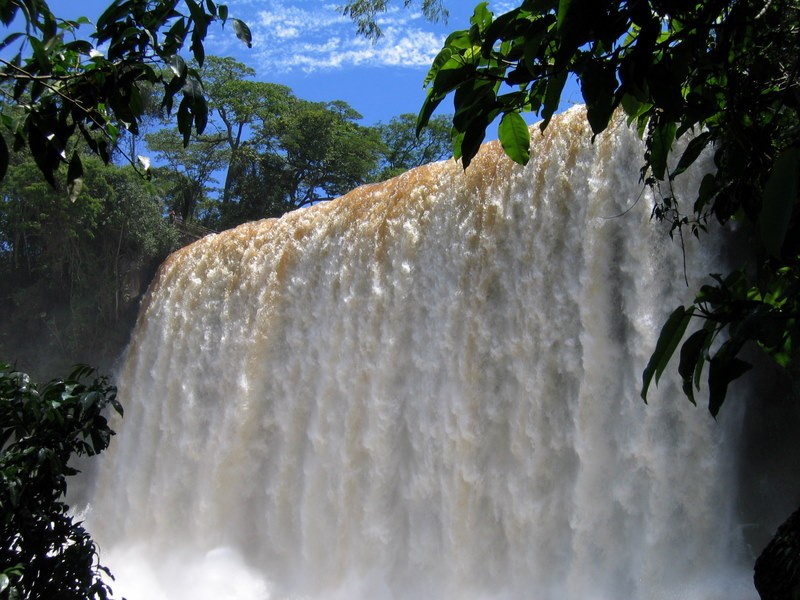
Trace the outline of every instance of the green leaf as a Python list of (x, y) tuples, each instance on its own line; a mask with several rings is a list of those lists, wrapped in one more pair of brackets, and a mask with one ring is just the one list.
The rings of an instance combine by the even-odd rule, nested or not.
[(569, 11), (572, 0), (559, 0), (558, 4), (557, 19), (557, 30), (561, 31), (565, 22), (567, 15)]
[(663, 180), (665, 175), (668, 156), (675, 138), (675, 133), (678, 126), (673, 122), (666, 122), (656, 125), (651, 135), (650, 146), (651, 151), (650, 156), (650, 164), (654, 177), (659, 180)]
[(94, 409), (99, 403), (101, 409), (103, 397), (97, 390), (83, 394), (80, 400), (81, 415), (85, 415), (89, 413), (90, 409)]
[(202, 67), (204, 63), (205, 57), (205, 49), (202, 43), (202, 37), (199, 35), (197, 25), (192, 36), (192, 42), (189, 48), (192, 50), (194, 59), (196, 63)]
[(631, 94), (626, 93), (622, 95), (620, 103), (624, 111), (629, 118), (629, 124), (642, 113), (646, 106), (646, 105)]
[(465, 131), (471, 122), (477, 119), (483, 119), (497, 107), (495, 91), (492, 82), (480, 81), (476, 82), (468, 82), (456, 89), (454, 96), (454, 106), (456, 110), (452, 120), (453, 126), (460, 131)]
[(725, 344), (722, 349), (711, 359), (709, 371), (709, 411), (713, 417), (716, 417), (726, 397), (728, 385), (733, 381), (748, 371), (753, 365), (733, 356), (733, 352), (728, 352), (728, 348)]
[(682, 346), (680, 354), (680, 361), (678, 370), (683, 382), (683, 390), (688, 399), (695, 405), (693, 380), (695, 381), (694, 376), (698, 368), (702, 366), (703, 359), (702, 354), (710, 339), (711, 332), (705, 329), (702, 329), (697, 331), (686, 340)]
[(562, 92), (566, 82), (568, 73), (566, 69), (557, 69), (550, 77), (547, 81), (547, 85), (541, 115), (543, 120), (540, 126), (542, 131), (547, 127), (560, 102)]
[(193, 102), (204, 96), (202, 84), (196, 77), (188, 77), (185, 83), (182, 90), (185, 96), (188, 96)]
[(75, 202), (83, 187), (83, 176), (84, 172), (82, 162), (79, 154), (76, 150), (73, 154), (68, 167), (67, 182), (69, 198), (70, 202)]
[[(120, 2), (113, 2), (97, 20), (97, 27), (98, 33), (102, 31), (113, 22), (116, 21), (125, 16), (129, 8)], [(111, 34), (107, 34), (100, 38), (99, 38), (101, 42), (107, 40)]]
[(477, 26), (480, 32), (483, 32), (491, 25), (493, 16), (492, 12), (488, 8), (488, 2), (480, 2), (475, 8), (472, 16), (470, 19), (470, 24)]
[(499, 16), (489, 24), (484, 33), (484, 38), (483, 48), (484, 52), (489, 52), (493, 47), (495, 42), (500, 39), (509, 39), (509, 33), (514, 30), (514, 22), (519, 16), (521, 9), (517, 8)]
[(208, 107), (205, 99), (202, 95), (193, 101), (192, 110), (194, 114), (194, 122), (197, 133), (200, 134), (204, 131), (208, 121)]
[(179, 105), (177, 116), (178, 129), (182, 136), (184, 147), (188, 146), (191, 137), (193, 118), (190, 109), (190, 102), (188, 97), (184, 96)]
[(530, 158), (530, 135), (528, 126), (523, 117), (517, 112), (505, 113), (501, 120), (498, 129), (498, 134), (500, 142), (506, 154), (513, 160), (521, 165), (526, 165)]
[(470, 30), (460, 30), (452, 33), (446, 38), (444, 47), (449, 47), (456, 51), (469, 49), (473, 44), (470, 38)]
[(183, 45), (187, 31), (186, 19), (177, 19), (165, 35), (165, 41), (163, 47), (165, 53), (177, 52)]
[(448, 62), (454, 53), (453, 49), (449, 47), (444, 47), (437, 55), (434, 59), (423, 83), (423, 87), (425, 87), (434, 80), (442, 66)]
[(468, 167), (474, 157), (477, 153), (485, 137), (486, 127), (486, 122), (481, 123), (473, 122), (465, 132), (460, 145), (462, 165), (465, 170)]
[(432, 88), (434, 92), (444, 94), (449, 92), (458, 87), (458, 85), (465, 82), (474, 72), (474, 67), (465, 63), (462, 55), (456, 54), (449, 59), (438, 71), (434, 79)]
[(124, 412), (123, 407), (120, 402), (116, 399), (116, 395), (113, 395), (109, 401), (112, 406), (117, 413), (122, 417), (124, 416)]
[(668, 318), (661, 331), (654, 351), (643, 373), (643, 385), (641, 396), (646, 403), (648, 387), (655, 376), (656, 385), (665, 368), (682, 338), (694, 311), (694, 306), (687, 309), (680, 305)]
[(4, 49), (15, 41), (23, 36), (24, 34), (20, 32), (16, 32), (11, 34), (4, 39), (0, 45), (0, 51)]
[(683, 172), (693, 164), (711, 140), (711, 133), (706, 131), (693, 138), (687, 145), (677, 165), (670, 175), (671, 179), (676, 177)]
[(171, 58), (170, 63), (170, 68), (175, 75), (179, 77), (184, 77), (187, 70), (187, 66), (185, 61), (180, 55), (176, 55)]
[(0, 134), (0, 182), (4, 179), (6, 174), (9, 162), (9, 152), (4, 137)]
[(48, 141), (48, 135), (39, 129), (37, 125), (29, 119), (27, 130), (28, 145), (34, 160), (45, 178), (52, 187), (56, 187), (54, 172), (58, 168), (60, 161), (60, 157), (57, 153), (53, 152)]
[(248, 48), (252, 48), (252, 34), (248, 26), (240, 19), (234, 18), (232, 21), (235, 35), (238, 39), (242, 41), (246, 44)]
[(709, 173), (702, 178), (701, 182), (693, 209), (695, 213), (700, 214), (704, 209), (713, 199), (717, 193), (718, 189), (715, 174)]
[(203, 7), (194, 0), (184, 0), (189, 10), (190, 15), (192, 20), (195, 21), (195, 26), (199, 23), (204, 22), (206, 17)]
[(613, 113), (615, 106), (615, 93), (617, 82), (613, 66), (601, 60), (590, 61), (580, 76), (581, 91), (587, 106), (587, 117), (592, 130), (595, 135), (605, 130)]
[(464, 136), (464, 132), (460, 132), (454, 129), (452, 138), (453, 158), (456, 161), (460, 159), (462, 155), (461, 149), (463, 141)]
[(435, 93), (432, 88), (428, 93), (417, 117), (416, 136), (419, 136), (422, 130), (427, 124), (431, 116), (446, 95)]
[(800, 148), (794, 147), (781, 154), (775, 162), (772, 172), (764, 188), (762, 208), (757, 221), (758, 236), (766, 249), (773, 256), (779, 258), (786, 234), (788, 230), (794, 206), (798, 199), (798, 164), (800, 164)]

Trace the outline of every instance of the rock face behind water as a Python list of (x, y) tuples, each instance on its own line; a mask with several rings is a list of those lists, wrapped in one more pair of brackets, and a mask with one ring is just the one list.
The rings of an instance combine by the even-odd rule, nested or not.
[(762, 600), (800, 600), (800, 508), (779, 527), (774, 537), (764, 549), (755, 563), (754, 582)]

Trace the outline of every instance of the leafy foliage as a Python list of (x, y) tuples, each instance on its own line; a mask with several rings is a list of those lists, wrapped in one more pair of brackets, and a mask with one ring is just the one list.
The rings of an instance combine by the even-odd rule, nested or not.
[(112, 593), (102, 577), (110, 574), (98, 561), (96, 546), (82, 525), (71, 516), (63, 499), (67, 489), (67, 478), (79, 472), (69, 463), (73, 457), (92, 456), (106, 449), (114, 432), (109, 427), (104, 413), (109, 406), (122, 415), (122, 408), (116, 399), (116, 390), (102, 377), (91, 379), (94, 370), (80, 366), (64, 380), (54, 380), (39, 387), (25, 374), (14, 370), (7, 364), (0, 365), (0, 598), (57, 598), (67, 600), (106, 599)]
[[(381, 38), (382, 33), (378, 21), (378, 15), (388, 9), (389, 0), (352, 0), (344, 5), (341, 10), (344, 15), (349, 17), (356, 23), (359, 33), (373, 39)], [(421, 0), (421, 9), (426, 18), (433, 21), (447, 18), (448, 13), (442, 0)], [(411, 0), (404, 0), (404, 6), (408, 7), (415, 3)]]
[(177, 236), (164, 217), (163, 192), (128, 167), (105, 166), (97, 157), (85, 157), (84, 185), (73, 202), (60, 184), (55, 190), (45, 181), (32, 158), (24, 153), (14, 154), (5, 180), (0, 183), (0, 279), (5, 283), (0, 288), (0, 353), (35, 367), (35, 378), (48, 378), (67, 369), (77, 361), (90, 362), (109, 369), (126, 342), (134, 320), (138, 300), (156, 267), (177, 244)]
[[(27, 147), (47, 181), (53, 186), (59, 165), (68, 164), (67, 179), (70, 184), (82, 178), (83, 166), (81, 156), (74, 143), (79, 138), (106, 163), (110, 162), (112, 151), (121, 130), (136, 134), (146, 108), (142, 90), (148, 86), (157, 86), (163, 91), (163, 108), (170, 113), (178, 96), (177, 123), (185, 144), (193, 131), (202, 132), (208, 121), (208, 110), (199, 72), (189, 66), (179, 52), (187, 45), (197, 64), (202, 66), (205, 56), (203, 42), (213, 21), (231, 22), (235, 34), (249, 46), (252, 42), (250, 31), (242, 21), (228, 17), (227, 7), (210, 1), (184, 0), (180, 11), (176, 0), (114, 0), (97, 21), (96, 27), (87, 40), (80, 28), (90, 26), (88, 19), (66, 20), (55, 17), (44, 0), (22, 0), (0, 4), (0, 20), (7, 27), (23, 20), (25, 30), (9, 33), (0, 43), (0, 49), (13, 55), (11, 59), (0, 58), (0, 123), (16, 151)], [(0, 135), (0, 179), (4, 178), (9, 159), (9, 149), (5, 139)]]
[[(175, 184), (166, 187), (170, 204), (186, 221), (201, 220), (205, 226), (220, 229), (237, 225), (246, 220), (278, 216), (288, 211), (338, 196), (367, 181), (375, 169), (383, 149), (378, 130), (360, 125), (361, 115), (343, 101), (311, 102), (297, 98), (287, 86), (248, 80), (253, 71), (233, 59), (209, 56), (204, 74), (211, 111), (207, 133), (199, 136), (187, 147), (183, 146), (179, 132), (164, 130), (146, 136), (147, 144), (168, 167), (153, 170), (156, 181), (168, 179)], [(214, 189), (215, 177), (225, 172), (222, 190)]]
[(207, 198), (208, 193), (216, 182), (215, 173), (226, 166), (228, 159), (224, 146), (223, 135), (215, 134), (196, 136), (188, 146), (184, 146), (180, 131), (163, 129), (145, 136), (149, 150), (154, 151), (164, 166), (154, 169), (152, 175), (155, 181), (163, 190), (170, 208), (187, 220), (194, 218), (198, 209)]
[(224, 204), (231, 202), (232, 188), (234, 184), (233, 176), (237, 171), (233, 166), (248, 157), (242, 153), (242, 147), (250, 138), (249, 134), (255, 127), (264, 130), (272, 130), (294, 100), (291, 90), (285, 86), (277, 84), (251, 80), (254, 70), (229, 57), (224, 58), (209, 56), (202, 72), (212, 112), (218, 117), (220, 124), (219, 131), (228, 148), (227, 157), (227, 166), (222, 198)]
[(296, 208), (336, 197), (364, 183), (376, 164), (380, 142), (377, 132), (356, 122), (362, 118), (360, 114), (343, 101), (313, 102), (299, 100), (293, 104), (280, 121), (276, 134), (272, 140), (266, 140), (267, 146), (272, 146), (285, 161), (284, 174), (287, 182), (289, 203)]
[(450, 117), (442, 115), (434, 117), (429, 121), (426, 128), (417, 134), (416, 130), (416, 115), (409, 113), (392, 118), (388, 123), (376, 126), (384, 146), (380, 149), (380, 171), (373, 177), (373, 181), (380, 181), (393, 177), (413, 168), (432, 162), (448, 158), (451, 154)]
[[(500, 118), (499, 137), (505, 151), (515, 162), (527, 163), (530, 143), (523, 131), (520, 113), (533, 112), (541, 118), (540, 128), (545, 129), (558, 107), (567, 78), (576, 78), (586, 103), (588, 121), (595, 135), (606, 129), (615, 111), (621, 108), (646, 141), (641, 180), (657, 192), (652, 216), (672, 224), (671, 234), (683, 235), (684, 228), (699, 236), (713, 219), (724, 225), (734, 219), (749, 238), (746, 263), (727, 276), (714, 275), (714, 283), (702, 287), (693, 305), (676, 310), (664, 328), (654, 354), (643, 375), (643, 398), (653, 378), (657, 381), (677, 347), (681, 346), (680, 371), (687, 397), (694, 402), (694, 390), (699, 387), (704, 364), (708, 364), (709, 411), (716, 416), (730, 383), (750, 368), (738, 355), (746, 346), (755, 344), (788, 369), (798, 358), (800, 299), (798, 207), (798, 161), (800, 157), (800, 132), (798, 74), (800, 7), (795, 0), (775, 0), (768, 2), (723, 0), (664, 2), (657, 0), (526, 0), (507, 13), (495, 17), (484, 2), (476, 7), (468, 29), (452, 33), (433, 63), (425, 82), (429, 92), (418, 117), (418, 130), (423, 128), (444, 99), (453, 94), (455, 154), (466, 168), (478, 150), (489, 124)], [(670, 183), (697, 160), (703, 152), (713, 152), (716, 172), (707, 174), (695, 199), (675, 198)], [(674, 166), (668, 158), (679, 137), (692, 137)], [(703, 325), (681, 345), (680, 337), (697, 318)]]

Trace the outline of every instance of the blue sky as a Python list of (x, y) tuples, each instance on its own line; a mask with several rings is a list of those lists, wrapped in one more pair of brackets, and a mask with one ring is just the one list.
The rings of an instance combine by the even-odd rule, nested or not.
[[(300, 98), (323, 101), (344, 100), (364, 116), (363, 124), (372, 125), (403, 113), (417, 113), (426, 95), (422, 83), (430, 63), (440, 49), (447, 34), (454, 30), (468, 28), (470, 16), (477, 0), (446, 0), (445, 4), (451, 14), (447, 23), (429, 23), (418, 9), (419, 1), (404, 10), (402, 0), (390, 2), (390, 10), (381, 17), (380, 23), (385, 35), (377, 44), (356, 34), (355, 24), (337, 11), (339, 0), (228, 0), (229, 15), (246, 21), (253, 33), (253, 48), (247, 49), (234, 35), (231, 28), (212, 27), (206, 41), (206, 54), (232, 56), (256, 70), (256, 79), (289, 85)], [(50, 0), (51, 9), (59, 16), (68, 17), (86, 16), (95, 21), (109, 0)], [(509, 0), (494, 0), (489, 7), (498, 15), (515, 5)], [(452, 112), (450, 100), (446, 100), (439, 109), (440, 113)], [(581, 100), (576, 93), (564, 96), (567, 102)]]

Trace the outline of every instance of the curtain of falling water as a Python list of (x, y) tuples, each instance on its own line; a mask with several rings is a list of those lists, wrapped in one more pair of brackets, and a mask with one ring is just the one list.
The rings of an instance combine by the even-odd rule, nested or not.
[[(361, 188), (336, 201), (206, 238), (168, 258), (148, 295), (119, 385), (126, 413), (98, 479), (89, 522), (118, 581), (116, 588), (131, 600), (157, 598), (496, 599), (575, 600), (752, 598), (731, 507), (734, 494), (726, 426), (688, 404), (671, 381), (663, 381), (647, 406), (638, 398), (642, 372), (666, 314), (688, 297), (718, 258), (706, 243), (702, 253), (687, 240), (689, 289), (685, 286), (681, 250), (650, 218), (651, 200), (638, 181), (643, 147), (634, 133), (622, 125), (592, 141), (581, 109), (559, 117), (543, 136), (533, 129), (533, 158), (525, 169), (509, 162), (496, 144), (487, 144), (466, 174), (453, 162), (425, 166), (383, 184)], [(676, 192), (690, 198), (703, 170), (687, 175)]]

